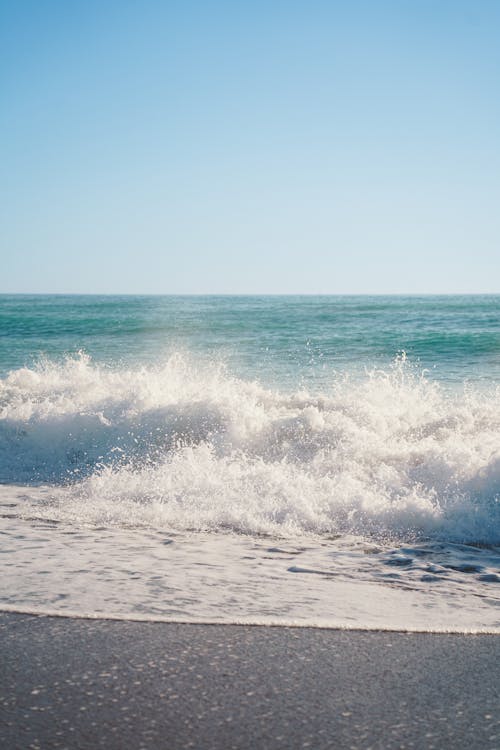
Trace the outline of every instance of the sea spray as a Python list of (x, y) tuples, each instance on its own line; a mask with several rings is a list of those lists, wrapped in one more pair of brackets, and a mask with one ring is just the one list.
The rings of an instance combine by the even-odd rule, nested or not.
[(389, 368), (368, 371), (361, 380), (340, 376), (319, 392), (273, 390), (231, 375), (223, 365), (199, 363), (196, 359), (175, 354), (156, 366), (114, 368), (93, 362), (89, 356), (82, 354), (59, 362), (43, 361), (36, 367), (13, 370), (0, 383), (0, 476), (2, 483), (51, 483), (53, 490), (36, 509), (41, 518), (82, 523), (208, 531), (230, 530), (243, 534), (306, 535), (359, 534), (380, 537), (423, 538), (491, 544), (500, 544), (500, 394), (498, 388), (487, 390), (466, 386), (460, 391), (449, 391), (428, 379), (401, 356)]

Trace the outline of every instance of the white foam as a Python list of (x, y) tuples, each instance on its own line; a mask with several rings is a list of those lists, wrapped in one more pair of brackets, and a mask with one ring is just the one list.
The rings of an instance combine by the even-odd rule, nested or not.
[[(500, 632), (498, 581), (496, 574), (500, 551), (438, 543), (399, 549), (353, 537), (329, 540), (301, 536), (277, 547), (274, 541), (241, 534), (170, 534), (151, 530), (86, 527), (24, 519), (15, 512), (15, 504), (22, 504), (24, 490), (11, 488), (9, 512), (0, 515), (0, 530), (2, 537), (0, 609), (28, 613), (150, 621), (279, 625), (434, 632)], [(7, 490), (0, 497), (5, 508)]]
[(5, 482), (46, 482), (55, 486), (35, 507), (38, 517), (82, 523), (214, 531), (230, 529), (239, 533), (284, 535), (352, 533), (383, 536), (418, 537), (500, 544), (500, 390), (482, 392), (466, 386), (460, 393), (450, 393), (418, 374), (401, 358), (387, 371), (368, 373), (362, 382), (341, 378), (322, 393), (280, 393), (231, 376), (221, 366), (205, 367), (176, 354), (159, 367), (124, 369), (102, 368), (83, 355), (58, 363), (44, 362), (38, 368), (12, 371), (0, 384), (0, 479)]
[(307, 628), (364, 632), (391, 632), (460, 635), (500, 635), (500, 627), (481, 627), (477, 628), (457, 627), (408, 626), (353, 623), (331, 620), (320, 619), (303, 622), (294, 619), (252, 618), (247, 617), (219, 619), (208, 619), (191, 617), (129, 614), (84, 612), (41, 608), (11, 606), (0, 603), (0, 612), (48, 617), (93, 620), (101, 620), (143, 622), (158, 622), (176, 624), (215, 625), (227, 625), (261, 627)]

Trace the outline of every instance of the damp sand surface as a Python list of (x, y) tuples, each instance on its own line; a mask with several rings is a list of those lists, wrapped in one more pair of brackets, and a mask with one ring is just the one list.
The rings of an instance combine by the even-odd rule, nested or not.
[(360, 748), (491, 749), (500, 747), (498, 668), (500, 661), (499, 636), (344, 631), (308, 628), (262, 627), (89, 620), (4, 613), (0, 615), (1, 706), (0, 715), (0, 745), (6, 750), (21, 748), (164, 748), (245, 749), (262, 748)]

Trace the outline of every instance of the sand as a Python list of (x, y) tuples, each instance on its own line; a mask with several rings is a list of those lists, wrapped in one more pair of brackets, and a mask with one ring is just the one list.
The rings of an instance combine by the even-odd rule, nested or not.
[(3, 750), (35, 748), (178, 749), (182, 748), (255, 750), (269, 748), (348, 748), (490, 749), (500, 749), (500, 636), (489, 635), (436, 635), (220, 625), (196, 625), (67, 619), (1, 613), (0, 618), (0, 746)]

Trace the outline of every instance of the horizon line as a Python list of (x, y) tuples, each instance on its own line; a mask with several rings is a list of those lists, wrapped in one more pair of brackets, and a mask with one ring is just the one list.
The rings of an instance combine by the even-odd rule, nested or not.
[(102, 297), (416, 297), (489, 296), (500, 296), (500, 291), (492, 292), (393, 292), (73, 292), (69, 291), (61, 292), (8, 292), (0, 291), (0, 296), (4, 297), (9, 296), (47, 296)]

